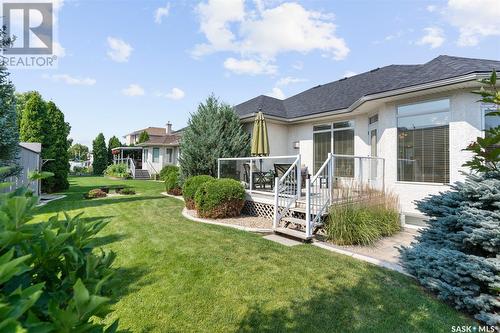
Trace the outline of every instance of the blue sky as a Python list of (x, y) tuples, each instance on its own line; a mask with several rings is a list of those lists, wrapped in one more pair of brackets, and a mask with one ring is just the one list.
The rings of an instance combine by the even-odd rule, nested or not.
[(13, 70), (12, 79), (18, 91), (37, 90), (48, 100), (53, 100), (65, 114), (72, 127), (71, 136), (75, 141), (88, 145), (100, 131), (108, 138), (112, 135), (122, 136), (128, 132), (149, 126), (162, 126), (169, 120), (176, 129), (185, 126), (190, 115), (211, 92), (230, 104), (237, 104), (263, 93), (281, 98), (290, 96), (313, 86), (386, 65), (424, 63), (441, 54), (500, 60), (500, 0), (400, 1), (245, 1), (241, 0), (215, 1), (110, 1), (82, 0), (77, 1), (58, 1), (58, 69), (42, 70)]

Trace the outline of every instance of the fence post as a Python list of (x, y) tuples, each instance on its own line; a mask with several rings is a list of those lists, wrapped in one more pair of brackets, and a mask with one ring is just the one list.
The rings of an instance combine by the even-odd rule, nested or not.
[(273, 229), (276, 229), (278, 226), (279, 218), (280, 220), (279, 213), (279, 178), (277, 177), (275, 177), (275, 185), (274, 190), (275, 188), (274, 207), (274, 212), (273, 225)]
[(220, 159), (221, 158), (217, 159), (217, 164), (218, 168), (217, 173), (217, 178), (220, 179), (220, 173), (221, 163)]
[(252, 193), (253, 187), (253, 161), (254, 160), (250, 159), (250, 172), (249, 179), (250, 177), (249, 181), (250, 187), (249, 192)]
[(301, 155), (299, 154), (297, 158), (298, 159), (297, 163), (297, 171), (296, 169), (297, 175), (297, 199), (300, 199), (301, 197), (302, 178), (301, 162)]
[(310, 181), (309, 176), (306, 180), (306, 237), (310, 238), (312, 234), (311, 231), (311, 204), (310, 199), (311, 201), (310, 190)]
[(330, 204), (332, 202), (333, 188), (333, 157), (332, 153), (328, 153), (328, 161), (329, 159), (328, 166), (328, 171), (327, 169), (328, 175), (328, 188)]

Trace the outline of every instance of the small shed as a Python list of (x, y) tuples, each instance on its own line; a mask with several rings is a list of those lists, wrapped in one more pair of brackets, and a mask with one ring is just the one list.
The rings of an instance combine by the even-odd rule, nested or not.
[(40, 172), (42, 163), (41, 154), (41, 143), (36, 143), (20, 142), (19, 163), (22, 169), (19, 175), (6, 180), (12, 183), (12, 185), (4, 191), (10, 192), (22, 186), (26, 186), (32, 190), (34, 195), (40, 196), (41, 192), (41, 184), (40, 180), (32, 181), (28, 178), (31, 172)]

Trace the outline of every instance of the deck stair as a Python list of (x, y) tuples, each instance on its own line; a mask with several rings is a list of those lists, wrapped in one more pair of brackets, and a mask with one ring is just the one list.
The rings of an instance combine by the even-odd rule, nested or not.
[(139, 169), (135, 169), (135, 174), (134, 179), (138, 179), (143, 180), (149, 179), (151, 178), (150, 174), (148, 170)]

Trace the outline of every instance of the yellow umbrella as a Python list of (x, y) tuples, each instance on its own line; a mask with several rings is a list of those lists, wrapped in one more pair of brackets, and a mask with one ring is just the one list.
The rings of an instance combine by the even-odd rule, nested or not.
[(264, 116), (262, 112), (258, 112), (254, 121), (254, 124), (252, 137), (251, 154), (253, 156), (269, 156), (269, 144), (267, 128), (266, 122)]

